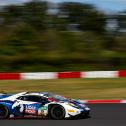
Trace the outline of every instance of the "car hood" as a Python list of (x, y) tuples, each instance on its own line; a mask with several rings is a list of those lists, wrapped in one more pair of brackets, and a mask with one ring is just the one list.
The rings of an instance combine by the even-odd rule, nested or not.
[(77, 108), (79, 108), (83, 109), (88, 107), (83, 103), (78, 100), (72, 99), (67, 99), (65, 100), (58, 101), (56, 102), (65, 103), (71, 105), (72, 105)]

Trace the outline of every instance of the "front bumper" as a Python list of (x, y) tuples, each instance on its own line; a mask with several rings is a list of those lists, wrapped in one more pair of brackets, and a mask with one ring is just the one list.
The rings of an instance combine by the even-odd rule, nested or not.
[(83, 111), (78, 115), (81, 116), (86, 117), (90, 115), (90, 110), (85, 110), (87, 111)]
[(82, 118), (86, 118), (90, 117), (90, 110), (83, 110), (85, 111), (80, 111), (82, 112), (78, 114), (73, 116), (74, 115), (69, 114), (70, 118), (74, 119), (72, 118), (76, 119), (75, 118), (77, 119)]

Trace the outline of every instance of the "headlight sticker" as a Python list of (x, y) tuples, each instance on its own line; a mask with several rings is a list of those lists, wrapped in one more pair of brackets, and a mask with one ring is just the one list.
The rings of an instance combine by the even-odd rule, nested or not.
[(67, 111), (71, 113), (76, 112), (75, 110), (69, 110)]

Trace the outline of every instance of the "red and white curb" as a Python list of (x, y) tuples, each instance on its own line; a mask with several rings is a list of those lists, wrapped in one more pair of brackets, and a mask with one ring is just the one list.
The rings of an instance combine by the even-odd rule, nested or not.
[(76, 78), (115, 78), (126, 77), (126, 70), (121, 70), (117, 71), (84, 71), (86, 72), (82, 71), (68, 72), (36, 72), (20, 73), (0, 73), (0, 80), (34, 80), (49, 79), (61, 79)]
[(106, 104), (104, 103), (109, 104), (115, 104), (122, 103), (126, 103), (126, 100), (78, 100), (81, 102), (87, 104), (85, 103), (90, 104), (104, 104), (102, 103)]

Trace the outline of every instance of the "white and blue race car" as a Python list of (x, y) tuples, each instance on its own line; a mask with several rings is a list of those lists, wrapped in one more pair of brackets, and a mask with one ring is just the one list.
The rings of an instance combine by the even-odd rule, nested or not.
[(35, 93), (21, 92), (21, 93), (10, 95), (6, 94), (0, 95), (0, 119), (4, 119), (16, 117), (26, 117), (30, 116), (42, 118), (50, 118), (59, 120), (62, 119), (74, 117), (80, 117), (84, 118), (89, 116), (90, 110), (85, 104), (77, 100), (68, 99), (59, 95), (56, 95), (51, 93), (45, 92)]

